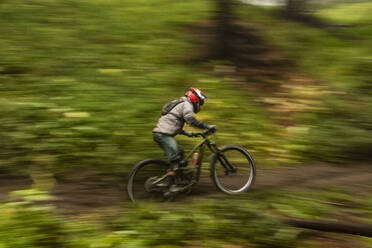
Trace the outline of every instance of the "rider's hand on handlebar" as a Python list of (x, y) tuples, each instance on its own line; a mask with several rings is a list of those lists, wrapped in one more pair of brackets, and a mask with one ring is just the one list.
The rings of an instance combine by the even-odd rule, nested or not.
[(192, 132), (184, 131), (183, 134), (188, 137), (193, 137), (194, 135), (194, 133)]
[(208, 125), (208, 127), (207, 127), (210, 132), (215, 132), (216, 130), (216, 125)]

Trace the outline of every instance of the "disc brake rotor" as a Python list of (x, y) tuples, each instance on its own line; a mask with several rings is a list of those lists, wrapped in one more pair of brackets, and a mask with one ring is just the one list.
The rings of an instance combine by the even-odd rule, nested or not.
[(145, 190), (150, 193), (155, 191), (154, 188), (155, 190), (156, 186), (154, 183), (158, 178), (159, 177), (151, 177), (147, 179), (144, 185), (145, 186)]

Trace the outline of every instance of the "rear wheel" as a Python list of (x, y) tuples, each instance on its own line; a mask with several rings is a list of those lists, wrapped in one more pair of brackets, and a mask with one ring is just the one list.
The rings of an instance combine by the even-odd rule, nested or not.
[(165, 201), (164, 194), (168, 189), (168, 181), (166, 177), (165, 177), (168, 165), (165, 161), (154, 159), (149, 159), (140, 162), (133, 168), (129, 176), (127, 187), (128, 196), (133, 202), (152, 201)]
[(236, 194), (241, 193), (246, 191), (253, 185), (255, 177), (256, 172), (256, 168), (253, 160), (250, 154), (244, 148), (237, 146), (227, 146), (219, 150), (221, 154), (214, 154), (210, 169), (211, 169), (211, 176), (213, 181), (218, 189), (226, 193), (231, 194)]

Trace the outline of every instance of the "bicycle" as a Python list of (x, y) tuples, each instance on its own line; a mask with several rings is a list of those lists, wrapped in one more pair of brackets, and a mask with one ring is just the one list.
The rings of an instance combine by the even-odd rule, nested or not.
[[(167, 183), (169, 163), (158, 159), (147, 159), (140, 162), (134, 166), (129, 175), (127, 190), (130, 199), (134, 202), (138, 202), (143, 199), (150, 200), (150, 199), (164, 201), (172, 199), (178, 194), (191, 192), (192, 188), (199, 182), (203, 158), (205, 147), (208, 147), (212, 154), (212, 159), (210, 165), (210, 175), (216, 187), (221, 191), (228, 194), (237, 194), (245, 192), (253, 185), (256, 173), (256, 167), (253, 159), (249, 152), (242, 147), (238, 146), (230, 145), (220, 148), (206, 137), (212, 133), (209, 129), (199, 133), (193, 133), (192, 137), (201, 137), (204, 139), (196, 145), (184, 158), (180, 164), (186, 165), (176, 171), (175, 183), (183, 189), (175, 194), (169, 194), (169, 185)], [(187, 166), (189, 161), (193, 157), (192, 166)], [(195, 152), (199, 150), (197, 159)]]

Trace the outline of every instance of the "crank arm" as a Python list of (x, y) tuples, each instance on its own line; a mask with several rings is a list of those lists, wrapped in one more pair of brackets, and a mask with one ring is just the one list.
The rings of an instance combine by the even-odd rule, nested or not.
[(168, 177), (168, 174), (165, 174), (159, 178), (152, 183), (153, 184), (155, 185), (156, 184), (162, 181)]

